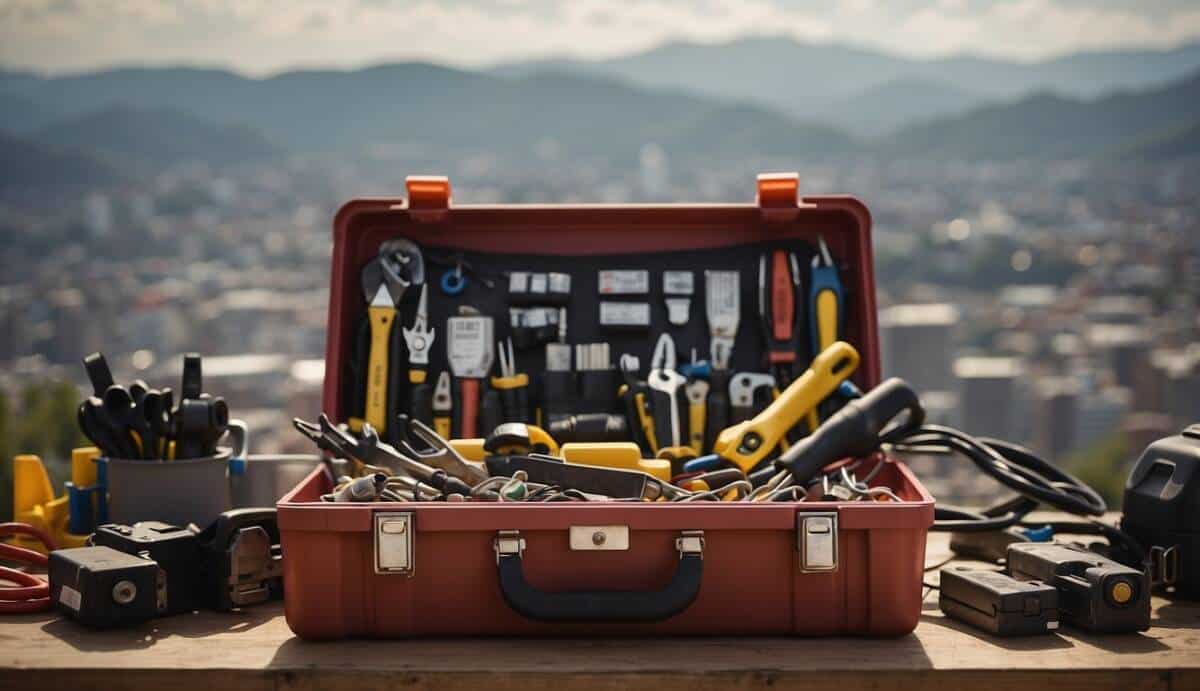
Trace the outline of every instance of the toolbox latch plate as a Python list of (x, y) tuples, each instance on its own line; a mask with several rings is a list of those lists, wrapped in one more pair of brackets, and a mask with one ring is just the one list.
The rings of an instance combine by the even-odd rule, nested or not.
[(413, 512), (379, 512), (374, 514), (375, 561), (374, 568), (376, 574), (386, 574), (412, 576), (414, 572), (414, 547)]
[(624, 525), (606, 525), (602, 526), (569, 526), (569, 543), (571, 551), (624, 551), (629, 549), (629, 527)]
[(838, 516), (836, 512), (798, 512), (797, 517), (797, 535), (801, 573), (824, 573), (835, 572), (838, 567)]
[(682, 531), (675, 542), (676, 549), (679, 553), (681, 558), (687, 555), (697, 555), (703, 557), (704, 544), (705, 544), (703, 531), (695, 530), (697, 531)]

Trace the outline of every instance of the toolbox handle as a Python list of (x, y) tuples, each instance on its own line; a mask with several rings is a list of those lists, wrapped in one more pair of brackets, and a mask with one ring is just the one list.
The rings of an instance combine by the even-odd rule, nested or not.
[(700, 590), (703, 567), (703, 533), (699, 531), (683, 531), (675, 543), (680, 556), (679, 565), (669, 585), (661, 590), (633, 591), (582, 591), (546, 593), (531, 586), (524, 577), (522, 559), (525, 542), (516, 531), (500, 531), (494, 542), (497, 559), (499, 582), (504, 599), (513, 610), (528, 618), (540, 621), (656, 621), (666, 619), (683, 611), (695, 600)]

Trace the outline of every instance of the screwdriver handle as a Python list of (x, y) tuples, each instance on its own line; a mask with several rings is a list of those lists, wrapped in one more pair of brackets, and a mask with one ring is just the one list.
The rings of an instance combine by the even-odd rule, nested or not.
[[(434, 423), (432, 404), (433, 392), (431, 385), (426, 382), (412, 384), (410, 390), (409, 414), (415, 419), (431, 427)], [(410, 382), (411, 375), (415, 370), (410, 372)]]
[(908, 429), (916, 429), (923, 424), (925, 414), (917, 394), (903, 379), (890, 378), (860, 398), (852, 400), (827, 420), (813, 433), (799, 441), (775, 461), (775, 467), (790, 471), (796, 483), (802, 485), (817, 475), (824, 467), (841, 459), (862, 457), (874, 452), (880, 445), (879, 435), (886, 426), (907, 410), (908, 418), (901, 423)]
[(812, 267), (809, 296), (810, 314), (810, 345), (814, 354), (820, 353), (842, 337), (843, 301), (842, 287), (836, 266), (819, 265)]
[(729, 388), (732, 372), (727, 369), (714, 369), (711, 374), (710, 381), (710, 388), (707, 400), (707, 410), (705, 426), (705, 436), (704, 449), (712, 449), (718, 436), (730, 423), (730, 407)]
[(461, 404), (457, 409), (460, 413), (460, 438), (478, 438), (478, 430), (480, 403), (480, 389), (482, 380), (473, 378), (460, 378), (459, 383)]
[(365, 420), (373, 426), (381, 436), (387, 431), (387, 400), (390, 335), (396, 312), (393, 306), (372, 306), (367, 309), (370, 325), (370, 345), (367, 375), (367, 389), (364, 413)]

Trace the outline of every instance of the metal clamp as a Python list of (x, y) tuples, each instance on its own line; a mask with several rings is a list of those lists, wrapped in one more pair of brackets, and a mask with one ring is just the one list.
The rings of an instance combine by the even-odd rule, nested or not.
[(704, 535), (703, 531), (695, 530), (697, 531), (682, 531), (680, 535), (675, 542), (675, 547), (682, 559), (686, 555), (697, 555), (703, 559), (704, 539)]
[(496, 556), (497, 563), (499, 563), (502, 556), (522, 555), (526, 545), (525, 539), (520, 537), (519, 531), (513, 530), (501, 530), (494, 539), (493, 546)]
[(1153, 584), (1168, 586), (1172, 585), (1176, 582), (1178, 575), (1178, 553), (1177, 544), (1169, 547), (1153, 546), (1149, 549), (1151, 579)]

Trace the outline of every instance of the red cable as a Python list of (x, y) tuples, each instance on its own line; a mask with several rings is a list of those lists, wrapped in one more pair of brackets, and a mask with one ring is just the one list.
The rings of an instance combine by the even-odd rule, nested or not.
[[(0, 585), (0, 614), (40, 612), (50, 609), (49, 585), (47, 581), (35, 575), (0, 565), (0, 581), (17, 584), (15, 587)], [(37, 567), (47, 567), (49, 557), (33, 550), (0, 542), (0, 558)], [(0, 524), (0, 538), (16, 535), (32, 536), (43, 544), (48, 552), (57, 549), (53, 539), (42, 530), (26, 523), (10, 522)]]

